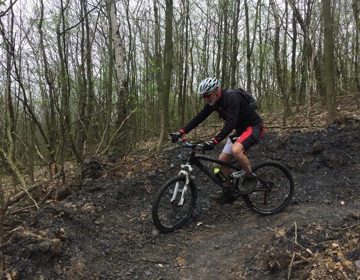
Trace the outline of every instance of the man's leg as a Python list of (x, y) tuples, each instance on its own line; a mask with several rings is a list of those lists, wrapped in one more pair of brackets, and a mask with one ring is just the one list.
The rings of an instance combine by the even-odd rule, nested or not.
[(235, 158), (246, 173), (246, 174), (250, 174), (252, 172), (250, 162), (246, 155), (245, 154), (245, 150), (243, 144), (238, 142), (235, 142), (232, 147), (232, 154), (234, 158)]
[[(225, 181), (225, 186), (229, 188), (231, 187), (230, 180), (229, 176), (231, 171), (230, 168), (229, 168), (225, 166), (220, 166), (220, 169), (223, 174), (224, 174), (227, 179), (226, 183)], [(219, 160), (229, 163), (233, 158), (232, 154), (227, 153), (223, 152), (219, 155)]]
[(238, 161), (240, 165), (246, 173), (247, 174), (251, 174), (252, 172), (250, 162), (248, 158), (245, 153), (245, 150), (248, 150), (253, 146), (258, 143), (263, 136), (264, 132), (263, 124), (259, 124), (259, 125), (247, 127), (246, 129), (240, 136), (233, 145), (232, 148), (232, 154), (234, 158)]
[[(226, 143), (220, 155), (219, 156), (219, 160), (223, 161), (227, 163), (230, 163), (233, 158), (232, 153), (232, 148), (233, 144), (229, 138), (228, 138)], [(220, 166), (220, 169), (222, 173), (226, 176), (227, 180), (225, 184), (225, 186), (230, 188), (231, 187), (229, 175), (231, 171), (231, 169), (225, 166)]]
[[(211, 198), (217, 202), (222, 204), (225, 203), (230, 203), (237, 199), (235, 198), (234, 198), (231, 192), (231, 187), (229, 175), (231, 171), (230, 168), (224, 166), (220, 166), (221, 173), (222, 171), (225, 176), (226, 176), (227, 180), (224, 184), (227, 189), (225, 192), (218, 196), (211, 196)], [(222, 152), (219, 156), (219, 160), (229, 163), (233, 158), (231, 148), (233, 144), (232, 143), (229, 139), (228, 140), (224, 147)]]

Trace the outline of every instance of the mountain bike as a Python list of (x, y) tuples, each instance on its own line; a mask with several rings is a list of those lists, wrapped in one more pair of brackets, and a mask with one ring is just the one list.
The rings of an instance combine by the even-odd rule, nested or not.
[[(195, 208), (198, 197), (198, 191), (194, 181), (196, 177), (193, 173), (195, 166), (204, 173), (217, 185), (225, 192), (225, 184), (214, 173), (210, 167), (211, 165), (226, 166), (230, 168), (232, 172), (229, 176), (236, 198), (242, 197), (246, 205), (254, 212), (261, 215), (270, 215), (278, 213), (285, 209), (290, 204), (294, 191), (294, 181), (291, 173), (285, 165), (276, 161), (265, 161), (253, 166), (252, 170), (256, 177), (256, 182), (253, 187), (245, 192), (241, 190), (245, 183), (245, 173), (236, 162), (227, 163), (205, 155), (203, 144), (195, 144), (191, 143), (185, 139), (179, 139), (177, 142), (180, 148), (180, 157), (183, 161), (180, 172), (175, 176), (169, 179), (161, 186), (156, 195), (152, 208), (152, 218), (155, 225), (162, 233), (169, 233), (181, 228), (190, 218)], [(185, 152), (186, 148), (190, 149), (190, 152)]]

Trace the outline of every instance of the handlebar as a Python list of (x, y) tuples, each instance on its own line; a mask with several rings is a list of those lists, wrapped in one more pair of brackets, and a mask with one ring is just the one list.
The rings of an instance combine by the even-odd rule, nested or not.
[[(186, 137), (180, 137), (175, 141), (172, 142), (175, 143), (179, 144), (179, 145), (181, 149), (184, 145), (187, 148), (191, 148), (193, 150), (201, 151), (201, 153), (205, 154), (205, 152), (204, 145), (199, 143), (192, 143), (188, 141)], [(174, 133), (171, 133), (170, 136), (174, 135)]]

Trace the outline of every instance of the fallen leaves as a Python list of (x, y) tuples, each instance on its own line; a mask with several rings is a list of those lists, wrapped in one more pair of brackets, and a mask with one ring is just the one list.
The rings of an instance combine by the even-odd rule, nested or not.
[(360, 279), (360, 247), (359, 240), (360, 224), (357, 220), (357, 215), (354, 214), (344, 219), (346, 221), (346, 225), (338, 227), (325, 226), (317, 223), (298, 228), (296, 221), (291, 228), (268, 229), (274, 232), (275, 246), (267, 249), (269, 257), (267, 268), (273, 272), (283, 270), (287, 265), (288, 274), (286, 279)]

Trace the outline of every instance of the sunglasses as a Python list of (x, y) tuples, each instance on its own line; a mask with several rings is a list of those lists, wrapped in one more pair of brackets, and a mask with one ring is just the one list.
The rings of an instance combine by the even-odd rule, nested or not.
[(205, 94), (201, 96), (205, 99), (210, 97), (212, 93), (213, 92), (206, 94)]

